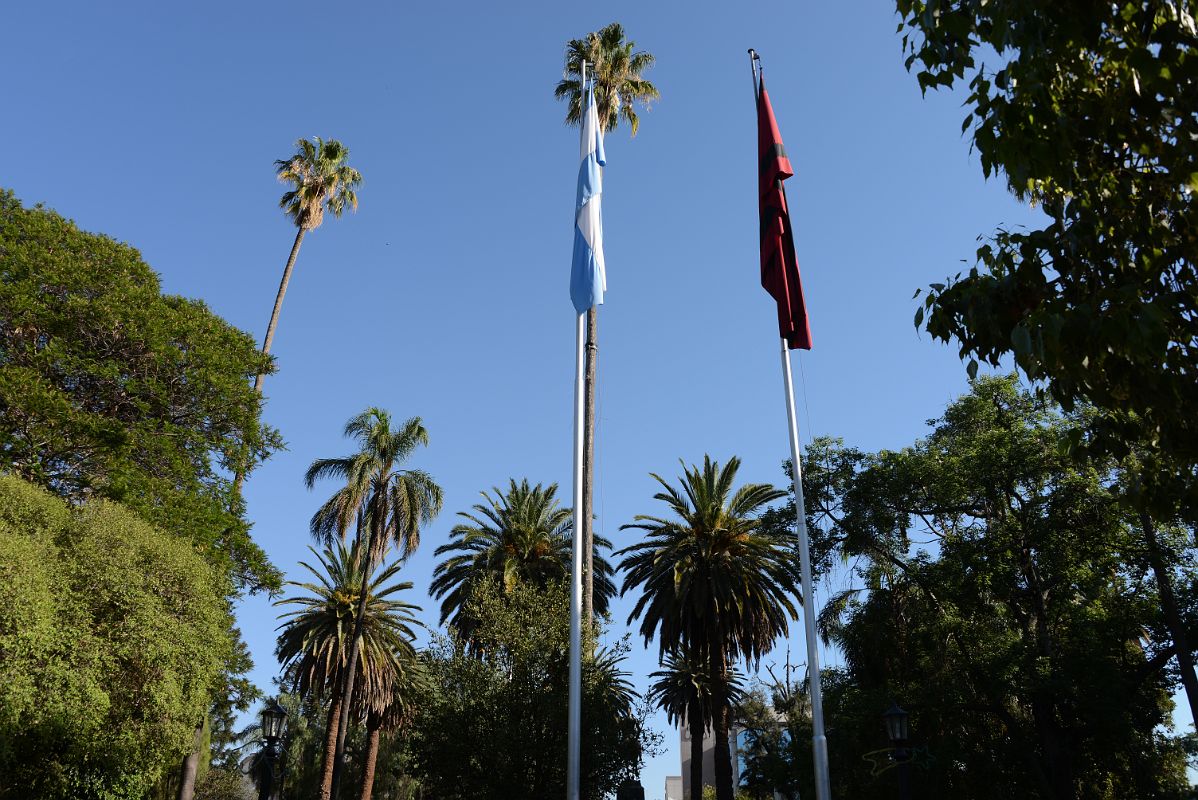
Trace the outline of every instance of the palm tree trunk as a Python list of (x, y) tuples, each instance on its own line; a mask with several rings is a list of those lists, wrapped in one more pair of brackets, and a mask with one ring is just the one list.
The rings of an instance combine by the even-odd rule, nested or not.
[(691, 744), (690, 749), (690, 800), (702, 800), (703, 786), (703, 742), (706, 726), (701, 714), (696, 712), (688, 713), (688, 725), (690, 729)]
[[(263, 354), (269, 354), (281, 309), (282, 304), (302, 241), (306, 231), (304, 227), (299, 226), (295, 239), (285, 267), (267, 329), (262, 350)], [(255, 378), (254, 390), (260, 393), (265, 373), (259, 373)]]
[(583, 522), (584, 564), (583, 623), (589, 627), (593, 622), (593, 553), (594, 549), (593, 530), (593, 503), (596, 384), (598, 350), (597, 341), (597, 310), (593, 305), (587, 312), (587, 329), (585, 355), (584, 398), (584, 436), (582, 518)]
[(1188, 643), (1188, 637), (1181, 619), (1172, 585), (1172, 577), (1164, 559), (1153, 521), (1147, 513), (1141, 513), (1141, 521), (1146, 541), (1149, 561), (1158, 586), (1158, 593), (1164, 615), (1164, 620), (1173, 642), (1182, 683), (1185, 690), (1193, 719), (1198, 721), (1198, 683), (1192, 651)]
[(180, 776), (181, 777), (180, 786), (177, 796), (177, 800), (192, 800), (194, 792), (206, 718), (201, 720), (194, 730), (192, 750), (183, 758)]
[(373, 783), (375, 775), (377, 758), (381, 735), (381, 721), (372, 714), (368, 719), (367, 725), (368, 733), (368, 739), (363, 768), (363, 779), (360, 796), (360, 800), (372, 800)]
[(336, 751), (335, 747), (340, 720), (341, 694), (340, 679), (335, 684), (327, 722), (325, 748), (321, 785), (319, 794), (320, 800), (330, 800), (332, 791), (332, 783)]
[[(262, 350), (263, 354), (269, 354), (281, 309), (283, 301), (294, 265), (306, 230), (301, 225), (298, 229), (284, 270), (264, 340)], [(235, 473), (234, 480), (234, 496), (240, 495), (245, 476), (243, 471), (239, 468)], [(260, 372), (255, 375), (254, 388), (256, 393), (261, 395), (265, 373)]]
[(731, 758), (729, 747), (729, 722), (730, 712), (727, 701), (728, 693), (727, 685), (728, 675), (727, 660), (725, 655), (720, 653), (717, 668), (717, 674), (712, 682), (712, 690), (714, 749), (714, 762), (717, 800), (734, 800), (734, 793)]
[(336, 739), (336, 745), (331, 784), (331, 800), (335, 800), (338, 796), (344, 759), (346, 735), (349, 727), (355, 680), (368, 598), (373, 561), (372, 556), (375, 536), (364, 547), (364, 560), (361, 593), (347, 663), (347, 672), (343, 682), (341, 710)]

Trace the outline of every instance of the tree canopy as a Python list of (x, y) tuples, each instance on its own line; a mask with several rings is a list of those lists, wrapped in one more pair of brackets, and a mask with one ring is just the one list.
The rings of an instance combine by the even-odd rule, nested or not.
[[(469, 643), (452, 633), (436, 637), (427, 657), (434, 692), (419, 703), (421, 712), (413, 728), (414, 767), (428, 796), (482, 800), (517, 797), (556, 800), (565, 792), (567, 729), (566, 707), (569, 641), (569, 596), (561, 583), (543, 589), (518, 582), (505, 592), (495, 580), (477, 583), (467, 612), (476, 623)], [(623, 641), (613, 650), (593, 649), (589, 631), (583, 651), (582, 735), (587, 744), (582, 753), (581, 773), (582, 797), (592, 800), (611, 796), (624, 779), (638, 775), (644, 757), (658, 742), (646, 725), (647, 710), (638, 700), (621, 667), (627, 646)]]
[(587, 63), (587, 78), (594, 81), (598, 116), (602, 130), (608, 132), (615, 130), (622, 118), (629, 124), (631, 135), (635, 136), (639, 127), (639, 117), (635, 110), (638, 103), (647, 110), (650, 102), (660, 98), (660, 92), (653, 83), (644, 77), (644, 72), (654, 64), (655, 58), (651, 53), (635, 50), (636, 43), (625, 39), (624, 27), (616, 21), (599, 30), (589, 33), (582, 38), (569, 40), (566, 45), (564, 73), (554, 92), (555, 98), (567, 101), (566, 125), (577, 126), (581, 124), (584, 109), (582, 76), (583, 62)]
[(148, 521), (195, 544), (215, 564), (245, 588), (278, 588), (280, 577), (248, 534), (240, 493), (233, 485), (232, 472), (249, 470), (281, 444), (278, 435), (259, 421), (260, 400), (249, 384), (250, 377), (272, 368), (248, 336), (212, 313), (202, 302), (161, 294), (158, 277), (133, 248), (102, 235), (87, 233), (48, 209), (23, 207), (11, 192), (0, 190), (0, 468), (43, 486), (75, 502), (98, 496), (118, 501)]
[[(912, 736), (923, 754), (913, 777), (921, 795), (971, 798), (1180, 797), (1186, 783), (1180, 742), (1168, 735), (1177, 677), (1169, 667), (1173, 652), (1139, 528), (1117, 495), (1118, 477), (1113, 461), (1080, 463), (1061, 446), (1084, 420), (1066, 415), (1010, 378), (983, 378), (944, 411), (927, 437), (899, 451), (861, 452), (826, 439), (809, 447), (804, 482), (822, 562), (851, 563), (856, 585), (832, 595), (821, 616), (821, 630), (844, 653), (845, 668), (825, 675), (827, 714), (836, 721), (829, 745), (838, 796), (889, 797), (893, 788), (859, 766), (862, 753), (872, 753), (884, 767), (886, 742), (880, 715), (895, 700), (910, 712)], [(1177, 565), (1189, 608), (1195, 583), (1193, 550), (1182, 547)]]
[(188, 543), (151, 526), (117, 504), (98, 499), (78, 508), (22, 480), (0, 476), (0, 798), (16, 800), (118, 800), (140, 800), (191, 746), (196, 719), (202, 718), (234, 648), (227, 621), (224, 580)]
[[(486, 504), (475, 504), (470, 512), (457, 512), (465, 520), (451, 529), (449, 542), (437, 548), (435, 555), (448, 557), (436, 566), (429, 593), (435, 598), (442, 599), (440, 623), (448, 621), (462, 634), (468, 636), (471, 622), (462, 615), (477, 582), (489, 579), (497, 580), (506, 592), (518, 582), (543, 588), (569, 579), (572, 552), (572, 511), (557, 504), (557, 484), (532, 486), (526, 478), (518, 482), (510, 478), (508, 490), (492, 489), (493, 493), (481, 492)], [(616, 593), (612, 567), (598, 551), (612, 546), (607, 538), (595, 536), (593, 561), (595, 575), (594, 612), (599, 615), (606, 614), (611, 599)]]
[(1154, 505), (1172, 507), (1181, 498), (1191, 514), (1198, 513), (1198, 254), (1194, 194), (1198, 187), (1198, 37), (1191, 2), (1129, 2), (1080, 5), (1049, 0), (953, 1), (897, 0), (908, 64), (924, 90), (968, 83), (966, 130), (988, 176), (1003, 174), (1012, 193), (1042, 209), (1044, 221), (1030, 229), (1000, 229), (977, 249), (975, 268), (933, 286), (916, 318), (935, 338), (958, 343), (962, 357), (996, 365), (1008, 354), (1065, 408), (1087, 401), (1098, 410), (1089, 427), (1096, 449), (1121, 455), (1140, 444), (1148, 453), (1137, 481)]

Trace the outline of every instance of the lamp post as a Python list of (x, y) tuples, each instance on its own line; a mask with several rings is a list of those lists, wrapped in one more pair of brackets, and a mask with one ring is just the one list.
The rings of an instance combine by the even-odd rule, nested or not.
[(897, 702), (893, 702), (891, 707), (882, 715), (888, 736), (893, 748), (892, 757), (896, 764), (899, 786), (899, 794), (900, 800), (910, 800), (910, 768), (911, 754), (908, 746), (909, 742), (909, 713), (898, 706)]
[(274, 698), (264, 709), (261, 714), (261, 728), (264, 738), (264, 743), (260, 773), (260, 785), (259, 800), (274, 800), (276, 779), (278, 772), (278, 761), (281, 754), (281, 743), (286, 727), (288, 714)]

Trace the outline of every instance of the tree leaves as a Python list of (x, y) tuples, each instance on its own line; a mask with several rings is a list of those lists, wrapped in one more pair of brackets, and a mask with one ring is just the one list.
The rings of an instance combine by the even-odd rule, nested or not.
[(188, 543), (150, 526), (119, 505), (97, 500), (79, 509), (15, 477), (0, 477), (0, 792), (4, 800), (71, 797), (142, 798), (190, 747), (196, 720), (202, 717), (234, 647), (227, 623), (223, 580)]
[(275, 588), (281, 577), (250, 537), (230, 474), (248, 470), (282, 444), (277, 433), (259, 422), (260, 399), (249, 386), (249, 377), (272, 367), (248, 336), (214, 315), (202, 302), (160, 294), (158, 278), (134, 249), (101, 235), (85, 233), (51, 211), (23, 208), (10, 191), (0, 193), (0, 388), (0, 467), (75, 501), (98, 495), (122, 502), (151, 522), (192, 542), (240, 588)]
[[(983, 377), (932, 422), (929, 435), (898, 451), (860, 453), (830, 439), (817, 440), (808, 448), (804, 487), (821, 567), (826, 570), (837, 554), (851, 569), (853, 594), (833, 595), (823, 626), (844, 656), (845, 668), (825, 674), (825, 710), (835, 724), (838, 746), (829, 748), (836, 796), (863, 798), (890, 796), (859, 768), (861, 755), (885, 746), (878, 715), (895, 699), (912, 713), (913, 739), (935, 757), (913, 776), (918, 797), (1084, 797), (1091, 786), (1109, 786), (1113, 797), (1180, 797), (1186, 781), (1179, 743), (1158, 730), (1169, 722), (1176, 677), (1166, 667), (1171, 642), (1137, 528), (1112, 488), (1122, 483), (1110, 460), (1079, 463), (1071, 451), (1085, 430), (1083, 414), (1062, 415), (1047, 398), (1020, 389), (1014, 378)], [(1193, 548), (1185, 536), (1175, 559), (1179, 586), (1193, 587)], [(793, 524), (793, 514), (771, 519), (768, 524)]]
[[(1129, 441), (1151, 442), (1140, 500), (1160, 510), (1181, 506), (1198, 516), (1198, 239), (1192, 235), (1196, 213), (1193, 192), (1198, 145), (1198, 60), (1192, 57), (1198, 41), (1184, 8), (1154, 4), (1110, 4), (1078, 13), (1070, 5), (1037, 0), (1019, 3), (932, 3), (898, 0), (908, 65), (922, 88), (950, 87), (969, 76), (968, 124), (986, 175), (1004, 174), (1011, 193), (1040, 207), (1048, 218), (1038, 230), (997, 232), (977, 251), (978, 266), (967, 276), (932, 285), (929, 313), (917, 319), (935, 339), (958, 342), (963, 357), (997, 366), (1007, 354), (1063, 403), (1084, 401), (1095, 405), (1093, 446), (1124, 449)], [(977, 49), (992, 47), (1004, 61), (992, 74), (974, 60)]]

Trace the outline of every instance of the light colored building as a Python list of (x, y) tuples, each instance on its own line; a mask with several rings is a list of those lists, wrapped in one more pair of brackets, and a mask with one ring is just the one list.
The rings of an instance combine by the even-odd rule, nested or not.
[(665, 780), (665, 800), (684, 800), (682, 778), (681, 776), (667, 776)]

